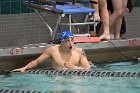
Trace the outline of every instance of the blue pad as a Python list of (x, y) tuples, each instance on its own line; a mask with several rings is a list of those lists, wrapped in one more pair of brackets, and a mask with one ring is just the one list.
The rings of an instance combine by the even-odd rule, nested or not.
[[(76, 13), (83, 13), (96, 12), (96, 10), (92, 8), (85, 7), (80, 5), (67, 4), (59, 5), (61, 4), (57, 4), (56, 7), (56, 9), (64, 11), (62, 12), (67, 14)], [(52, 8), (52, 6), (51, 6), (47, 4), (42, 6), (46, 6)]]

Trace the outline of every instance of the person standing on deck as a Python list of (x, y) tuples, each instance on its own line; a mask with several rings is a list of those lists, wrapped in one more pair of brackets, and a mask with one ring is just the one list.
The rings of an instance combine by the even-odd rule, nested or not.
[(123, 17), (125, 12), (128, 11), (127, 4), (128, 0), (111, 0), (112, 2), (113, 7), (114, 11), (113, 12), (110, 16), (110, 31), (113, 27), (114, 33), (114, 39), (121, 39), (120, 34), (120, 33), (122, 22)]
[[(121, 40), (122, 39), (126, 39), (126, 26), (125, 17), (123, 16), (121, 28), (120, 35)], [(133, 5), (135, 1), (133, 0), (128, 0), (127, 4), (128, 12), (131, 13), (133, 8)], [(112, 0), (107, 0), (108, 8), (108, 9), (112, 15), (113, 12), (115, 10), (113, 9)]]
[[(96, 9), (96, 11), (93, 18), (92, 16), (90, 19), (90, 20), (94, 18), (96, 19), (94, 20), (100, 20), (100, 15), (101, 17), (101, 18), (103, 21), (103, 34), (98, 38), (102, 40), (102, 39), (106, 39), (109, 40), (110, 39), (109, 24), (109, 14), (107, 8), (107, 1), (105, 0), (91, 0), (91, 2), (94, 1), (92, 2), (97, 2), (97, 4), (93, 3), (91, 3), (92, 7)], [(94, 31), (90, 29), (91, 30), (90, 33), (91, 36), (96, 36), (96, 32), (94, 32)]]
[(74, 42), (73, 40), (74, 38), (73, 34), (69, 31), (65, 31), (61, 33), (61, 37), (60, 38), (61, 40), (61, 44), (59, 45), (54, 45), (46, 49), (46, 51), (39, 57), (35, 60), (29, 63), (25, 66), (21, 68), (13, 70), (14, 71), (19, 71), (23, 72), (27, 70), (35, 67), (46, 59), (50, 57), (52, 60), (52, 66), (54, 69), (61, 70), (67, 70), (65, 69), (72, 70), (80, 70), (78, 69), (88, 70), (90, 69), (90, 65), (89, 61), (88, 61), (85, 53), (82, 48), (77, 47), (73, 46)]

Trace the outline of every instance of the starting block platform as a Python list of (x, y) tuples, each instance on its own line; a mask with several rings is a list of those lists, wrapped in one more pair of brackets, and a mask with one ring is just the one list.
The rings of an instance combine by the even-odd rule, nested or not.
[[(76, 0), (74, 0), (76, 2), (72, 2), (73, 0), (69, 0), (67, 3), (67, 0), (62, 1), (52, 0), (28, 0), (26, 3), (27, 5), (33, 9), (34, 9), (34, 10), (38, 15), (44, 23), (49, 30), (52, 39), (50, 40), (55, 40), (56, 35), (58, 32), (57, 33), (58, 27), (59, 26), (68, 26), (69, 28), (70, 29), (66, 29), (72, 31), (72, 26), (81, 25), (85, 26), (86, 25), (92, 25), (90, 24), (94, 25), (94, 31), (96, 31), (96, 27), (99, 22), (96, 22), (94, 19), (91, 23), (91, 21), (88, 21), (90, 15), (95, 14), (93, 13), (97, 11), (96, 10), (92, 8), (88, 7), (85, 7), (79, 4), (77, 4)], [(53, 31), (52, 29), (49, 24), (48, 25), (46, 18), (45, 20), (43, 16), (42, 16), (40, 12), (43, 12), (41, 11), (49, 12), (47, 13), (51, 12), (58, 15), (58, 19), (56, 21), (56, 26), (55, 24)], [(74, 20), (73, 19), (72, 14), (79, 14), (77, 13), (82, 13), (86, 15), (83, 21), (81, 22), (77, 22)], [(68, 22), (64, 23), (61, 22), (61, 19), (66, 16), (67, 16), (68, 20)], [(80, 32), (78, 29), (77, 31), (78, 35)]]
[[(56, 9), (61, 11), (58, 12), (61, 13), (70, 14), (75, 13), (85, 13), (94, 12), (97, 10), (90, 8), (77, 5), (70, 4), (66, 3), (67, 4), (56, 4)], [(45, 7), (53, 8), (52, 5), (44, 4), (46, 5), (42, 5)]]

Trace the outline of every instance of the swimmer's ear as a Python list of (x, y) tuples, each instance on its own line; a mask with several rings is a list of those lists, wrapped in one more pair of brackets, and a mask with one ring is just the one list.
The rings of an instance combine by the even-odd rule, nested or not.
[(59, 40), (62, 42), (64, 42), (64, 40)]

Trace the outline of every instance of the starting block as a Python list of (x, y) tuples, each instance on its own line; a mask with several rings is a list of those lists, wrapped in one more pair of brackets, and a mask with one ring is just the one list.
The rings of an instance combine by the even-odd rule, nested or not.
[[(77, 4), (76, 0), (67, 0), (69, 1), (65, 0), (63, 1), (59, 0), (61, 1), (55, 0), (27, 0), (26, 4), (34, 10), (38, 15), (42, 21), (48, 29), (51, 35), (51, 39), (52, 41), (55, 40), (58, 28), (58, 26), (68, 26), (70, 31), (72, 31), (72, 26), (77, 26), (84, 25), (82, 26), (89, 25), (94, 25), (94, 29), (97, 25), (99, 23), (94, 20), (91, 22), (88, 21), (89, 16), (95, 13), (96, 11), (95, 9), (88, 7), (83, 6), (79, 4)], [(42, 11), (47, 12), (51, 12), (58, 15), (58, 17), (56, 21), (56, 26), (55, 24), (54, 29), (51, 28), (49, 24), (48, 24), (46, 19), (42, 16), (41, 12), (44, 12)], [(99, 41), (98, 37), (77, 37), (75, 38), (76, 42), (100, 42)], [(78, 14), (81, 13), (87, 15), (85, 16), (83, 21), (81, 22), (75, 22), (75, 21), (72, 16), (72, 14)], [(61, 19), (65, 16), (69, 17), (68, 18), (68, 22), (61, 22)], [(73, 2), (71, 4), (71, 1), (75, 1)], [(79, 30), (77, 31), (78, 33), (79, 35)], [(96, 29), (93, 30), (96, 31)], [(80, 38), (80, 41), (79, 40)]]

